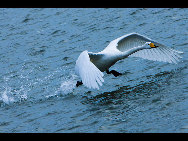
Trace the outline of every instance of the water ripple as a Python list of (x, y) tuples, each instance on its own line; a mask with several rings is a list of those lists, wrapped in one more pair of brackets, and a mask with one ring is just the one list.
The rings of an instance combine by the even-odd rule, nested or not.
[[(0, 132), (96, 132), (183, 132), (187, 132), (187, 73), (187, 28), (187, 8), (180, 8), (90, 8), (7, 8), (2, 8), (0, 11), (0, 67)], [(112, 68), (124, 74), (118, 78), (105, 74), (104, 78), (105, 82), (100, 90), (92, 90), (83, 86), (75, 87), (76, 81), (81, 79), (75, 75), (74, 68), (75, 62), (80, 53), (84, 50), (96, 52), (103, 49), (114, 39), (125, 34), (132, 32), (138, 32), (165, 44), (170, 47), (184, 52), (182, 60), (178, 65), (151, 61), (137, 58), (130, 58), (120, 61)]]

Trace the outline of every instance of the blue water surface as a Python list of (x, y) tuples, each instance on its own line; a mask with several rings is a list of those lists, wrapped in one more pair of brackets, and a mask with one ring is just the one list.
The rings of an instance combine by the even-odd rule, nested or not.
[[(0, 133), (38, 133), (42, 132), (47, 133), (107, 133), (169, 133), (188, 132), (188, 59), (188, 9), (184, 8), (1, 8), (0, 11)], [(112, 68), (124, 74), (118, 77), (104, 73), (104, 85), (98, 90), (89, 89), (83, 86), (75, 87), (77, 81), (80, 80), (75, 74), (74, 70), (75, 62), (82, 51), (87, 50), (93, 52), (98, 52), (102, 50), (113, 40), (123, 35), (133, 32), (137, 32), (172, 48), (183, 52), (181, 61), (177, 64), (172, 64), (161, 62), (156, 62), (139, 58), (127, 58), (116, 63)]]

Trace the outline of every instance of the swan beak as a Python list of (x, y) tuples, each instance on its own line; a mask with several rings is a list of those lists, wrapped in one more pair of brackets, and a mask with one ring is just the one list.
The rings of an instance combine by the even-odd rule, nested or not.
[(155, 48), (159, 46), (155, 46), (154, 43), (151, 43), (149, 44), (151, 48)]

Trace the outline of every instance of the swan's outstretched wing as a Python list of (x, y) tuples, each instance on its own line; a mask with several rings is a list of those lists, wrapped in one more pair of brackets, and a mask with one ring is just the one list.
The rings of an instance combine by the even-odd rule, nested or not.
[(116, 39), (117, 45), (117, 49), (123, 52), (124, 52), (134, 47), (141, 46), (145, 44), (147, 42), (151, 42), (153, 41), (149, 38), (145, 36), (141, 35), (137, 33), (131, 33), (126, 35), (125, 35)]
[(86, 51), (83, 51), (78, 58), (76, 62), (75, 70), (77, 75), (79, 75), (81, 77), (83, 84), (89, 88), (99, 89), (98, 83), (101, 87), (102, 86), (102, 82), (104, 82), (103, 76), (105, 75), (90, 61), (90, 60), (87, 49)]
[(151, 42), (158, 46), (157, 48), (147, 49), (140, 50), (134, 53), (129, 55), (131, 57), (139, 57), (150, 60), (167, 62), (172, 63), (177, 63), (179, 60), (179, 58), (182, 58), (179, 54), (184, 52), (174, 50), (147, 37), (139, 34), (137, 33), (132, 33), (120, 37), (114, 40), (108, 45), (106, 49), (109, 50), (111, 50), (115, 48), (120, 51), (123, 52), (125, 52), (132, 48), (143, 45), (147, 42)]
[(130, 57), (141, 57), (141, 58), (155, 61), (159, 61), (164, 62), (173, 63), (177, 64), (180, 60), (180, 58), (183, 58), (178, 54), (184, 53), (180, 51), (177, 51), (157, 42), (153, 41), (153, 43), (157, 46), (159, 47), (155, 48), (149, 49), (144, 49), (130, 55)]

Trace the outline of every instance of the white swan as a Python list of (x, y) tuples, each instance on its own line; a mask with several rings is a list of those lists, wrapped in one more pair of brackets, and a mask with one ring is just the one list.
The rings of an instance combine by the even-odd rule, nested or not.
[(98, 85), (102, 86), (102, 82), (104, 82), (103, 76), (105, 75), (102, 72), (106, 71), (108, 74), (111, 73), (115, 76), (122, 75), (114, 70), (110, 71), (108, 69), (113, 65), (119, 60), (129, 57), (139, 57), (150, 60), (156, 61), (160, 61), (172, 63), (177, 63), (179, 60), (179, 58), (182, 58), (179, 54), (184, 52), (174, 50), (174, 49), (169, 48), (164, 45), (157, 42), (145, 36), (141, 35), (137, 33), (132, 33), (125, 35), (118, 38), (110, 42), (110, 43), (103, 51), (96, 53), (89, 52), (86, 50), (81, 53), (76, 62), (75, 69), (76, 74), (80, 76), (82, 81), (77, 81), (76, 87), (82, 84), (89, 88), (99, 89)]

